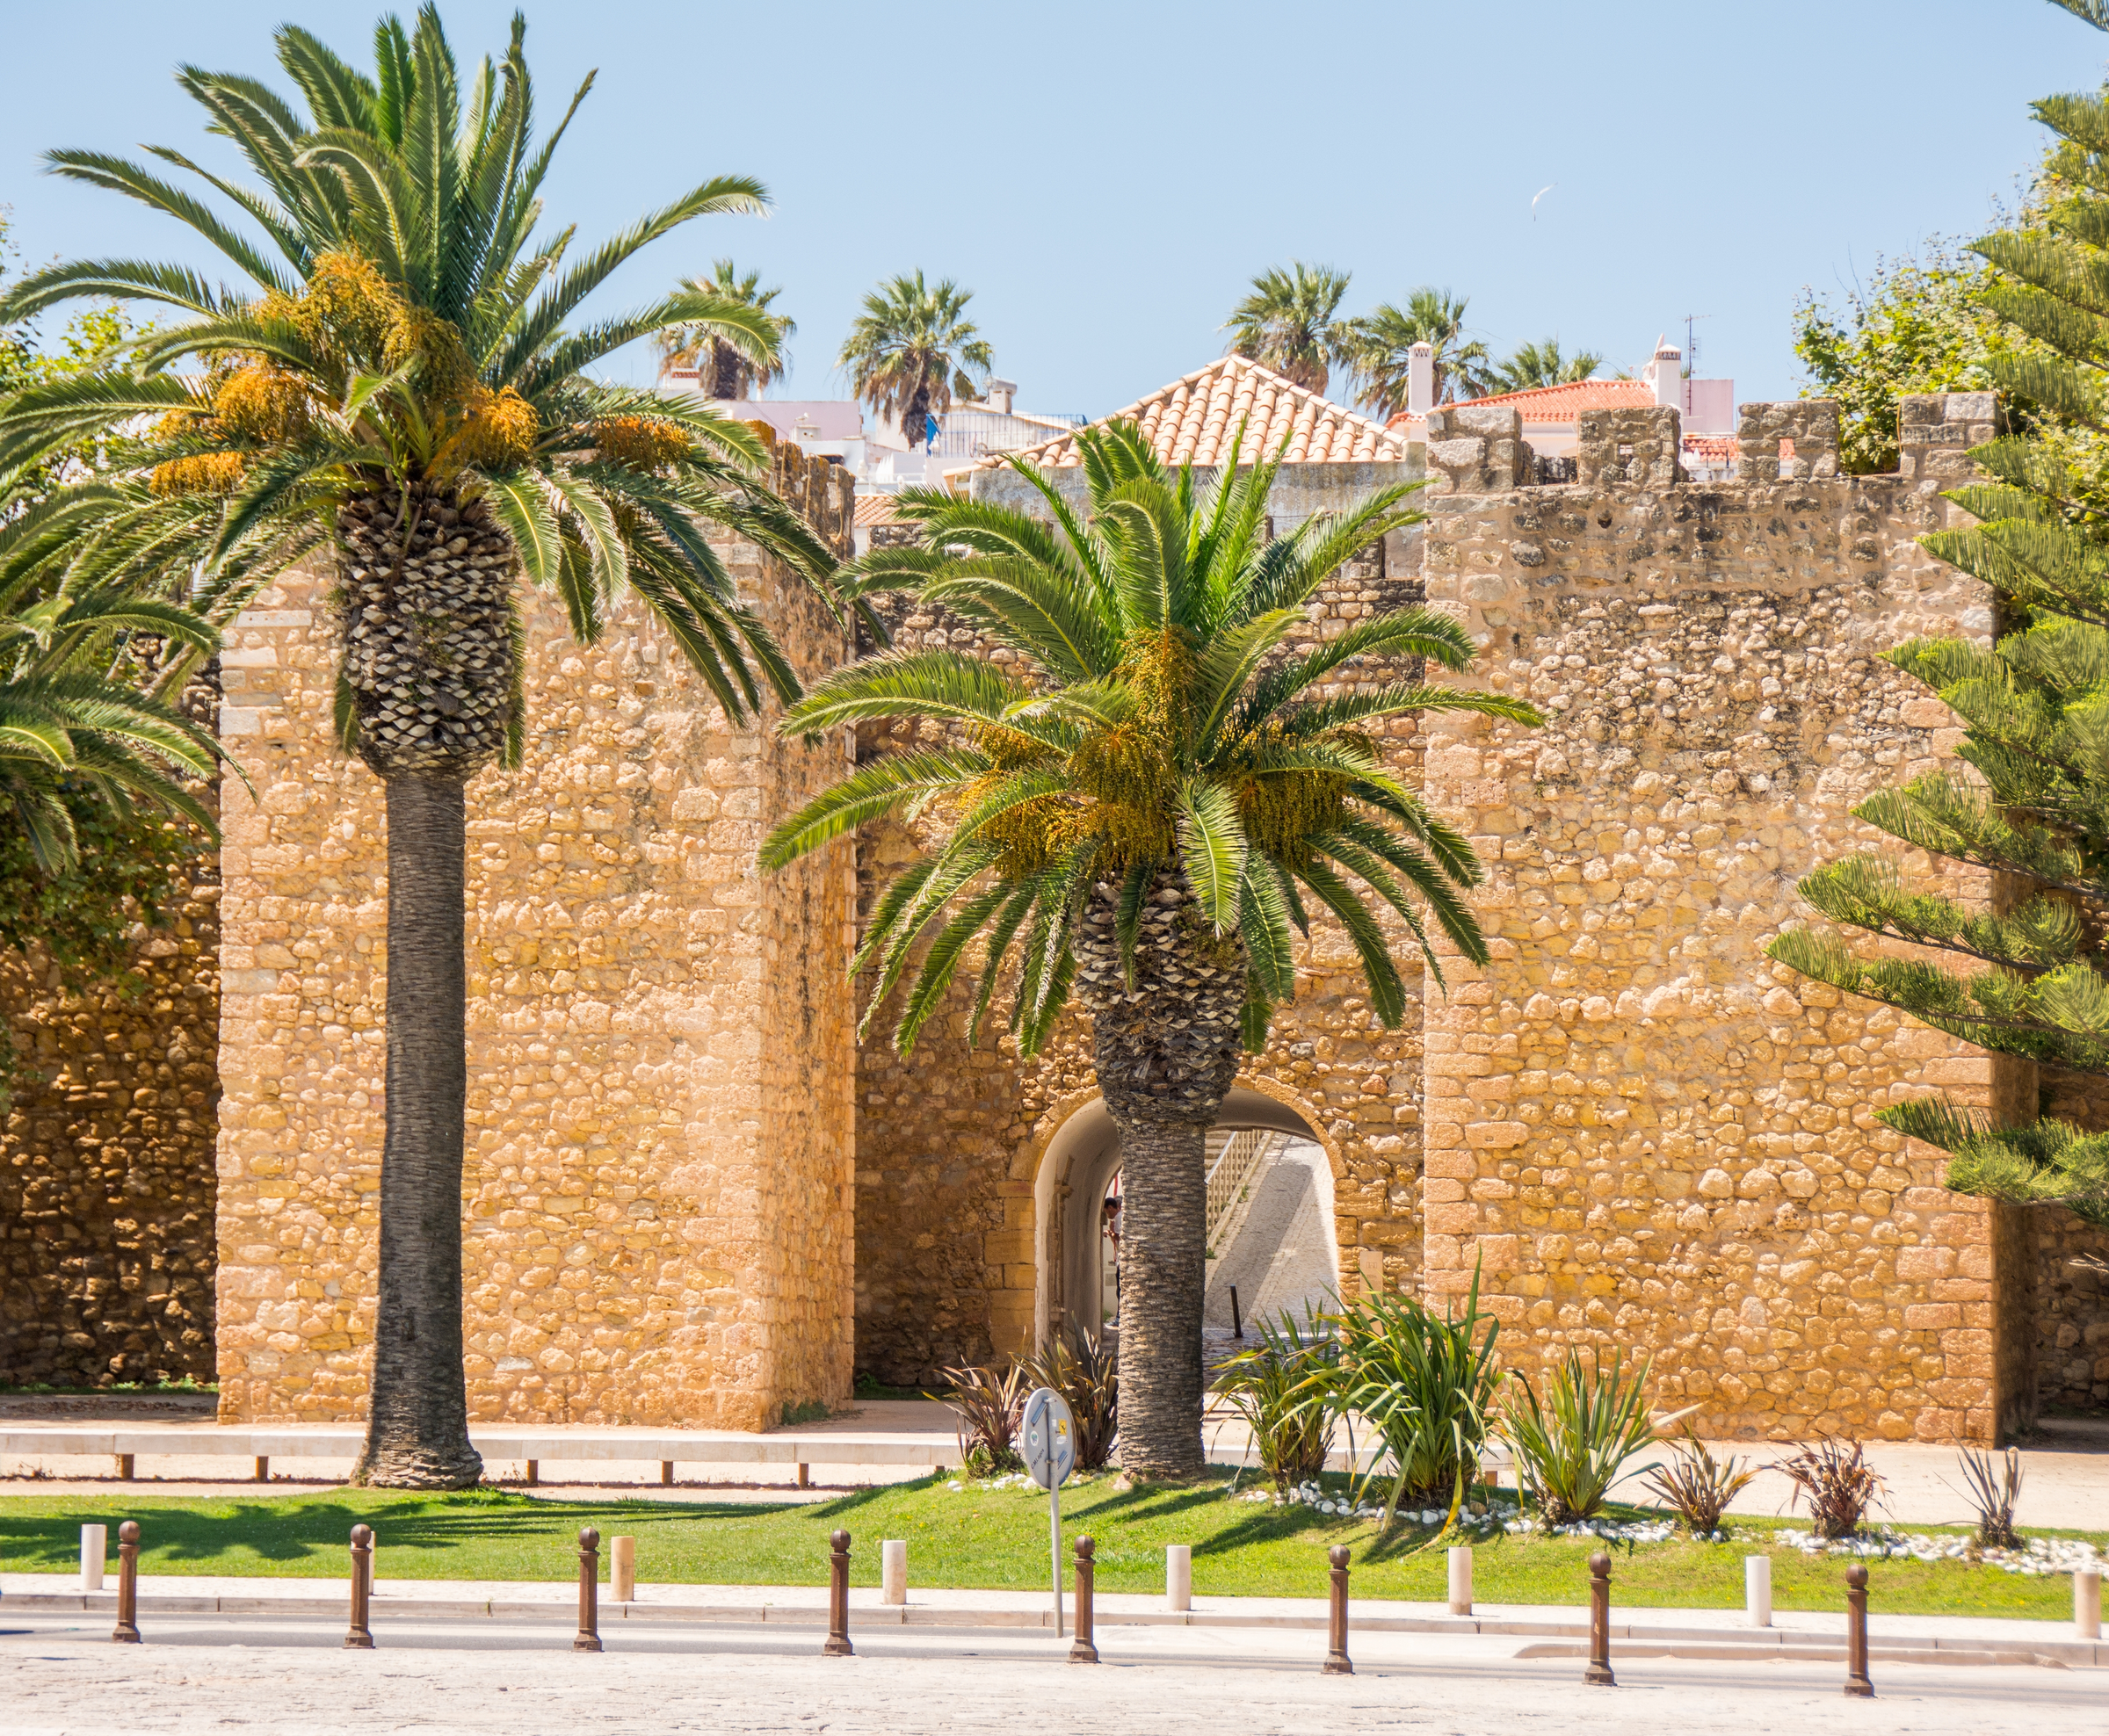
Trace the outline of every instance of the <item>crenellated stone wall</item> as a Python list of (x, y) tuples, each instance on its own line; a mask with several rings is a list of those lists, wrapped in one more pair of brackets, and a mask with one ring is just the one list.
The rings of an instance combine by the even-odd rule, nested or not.
[[(840, 983), (849, 954), (853, 880), (847, 843), (764, 882), (753, 857), (765, 828), (845, 768), (847, 741), (786, 743), (756, 723), (735, 727), (633, 597), (615, 606), (598, 645), (576, 646), (554, 599), (529, 596), (528, 740), (524, 770), (485, 771), (469, 788), (469, 1129), (463, 1196), (470, 1412), (475, 1418), (767, 1427), (788, 1404), (840, 1399), (849, 1389), (854, 1230), (851, 1181), (851, 1024)], [(219, 1184), (219, 1362), (222, 1420), (344, 1418), (360, 1413), (370, 1356), (383, 1068), (385, 830), (380, 785), (328, 741), (332, 678), (323, 576), (301, 571), (258, 598), (229, 635), (222, 732), (258, 791), (228, 800)], [(808, 677), (842, 661), (844, 632), (817, 600), (743, 542), (718, 540), (730, 572)], [(773, 484), (847, 555), (851, 480), (779, 448)]]

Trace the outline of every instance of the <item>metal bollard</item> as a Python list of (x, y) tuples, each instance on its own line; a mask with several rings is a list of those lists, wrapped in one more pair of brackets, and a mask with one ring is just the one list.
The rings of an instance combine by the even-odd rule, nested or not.
[(634, 1537), (619, 1536), (611, 1538), (611, 1595), (619, 1602), (627, 1603), (635, 1598), (635, 1540)]
[(851, 1534), (839, 1529), (830, 1536), (830, 1631), (823, 1646), (823, 1656), (854, 1656), (847, 1630)]
[(364, 1523), (352, 1527), (349, 1542), (351, 1580), (349, 1629), (344, 1645), (346, 1649), (373, 1649), (374, 1643), (370, 1626), (370, 1601), (373, 1531)]
[(1868, 1672), (1867, 1608), (1866, 1587), (1868, 1577), (1866, 1567), (1856, 1563), (1845, 1571), (1848, 1605), (1847, 1625), (1848, 1672), (1843, 1692), (1847, 1697), (1873, 1697), (1873, 1690)]
[(112, 1636), (112, 1643), (141, 1643), (141, 1637), (136, 1622), (137, 1574), (140, 1529), (136, 1522), (126, 1521), (120, 1525), (120, 1559), (117, 1623)]
[(1750, 1625), (1762, 1628), (1772, 1625), (1772, 1602), (1769, 1556), (1745, 1557), (1746, 1581), (1746, 1618)]
[(114, 1455), (117, 1478), (123, 1480), (133, 1480), (134, 1477), (134, 1454), (127, 1452)]
[(661, 1461), (660, 1465), (661, 1475), (660, 1480), (663, 1486), (673, 1486), (675, 1480), (674, 1461)]
[(1454, 1616), (1469, 1616), (1472, 1612), (1474, 1601), (1473, 1580), (1473, 1555), (1471, 1546), (1449, 1546), (1446, 1556), (1448, 1613)]
[(531, 1458), (525, 1461), (525, 1484), (532, 1486), (540, 1485), (539, 1461)]
[(2101, 1631), (2101, 1573), (2099, 1568), (2081, 1568), (2074, 1573), (2074, 1617), (2076, 1634), (2081, 1638), (2099, 1639)]
[(1329, 1551), (1330, 1573), (1329, 1653), (1321, 1670), (1324, 1674), (1353, 1675), (1354, 1670), (1347, 1651), (1348, 1624), (1349, 1548), (1337, 1544)]
[(1093, 1637), (1094, 1557), (1095, 1542), (1090, 1536), (1078, 1537), (1074, 1543), (1074, 1595), (1075, 1636), (1069, 1654), (1069, 1662), (1096, 1664), (1100, 1661)]
[(1191, 1603), (1191, 1546), (1170, 1544), (1166, 1549), (1166, 1595), (1168, 1609), (1177, 1612), (1189, 1610)]
[(604, 1648), (598, 1632), (598, 1531), (591, 1526), (583, 1528), (578, 1534), (578, 1631), (571, 1646), (574, 1652), (601, 1653)]
[(98, 1591), (102, 1586), (107, 1554), (107, 1529), (103, 1524), (83, 1524), (81, 1529), (81, 1589), (84, 1592)]
[(1590, 1659), (1583, 1679), (1585, 1685), (1616, 1686), (1616, 1679), (1610, 1664), (1610, 1557), (1601, 1551), (1592, 1553), (1588, 1563), (1591, 1577), (1590, 1590)]

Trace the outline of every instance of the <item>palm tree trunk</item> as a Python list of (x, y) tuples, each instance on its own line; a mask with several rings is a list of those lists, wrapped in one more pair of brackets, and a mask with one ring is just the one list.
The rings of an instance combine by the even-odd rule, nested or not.
[(483, 1465), (467, 1435), (461, 1311), (461, 1190), (466, 1127), (465, 791), (460, 780), (405, 774), (387, 779), (388, 898), (386, 1025), (387, 1120), (380, 1181), (378, 1308), (368, 1434), (354, 1481), (397, 1487), (463, 1487), (479, 1482)]
[(1190, 1478), (1202, 1472), (1202, 1308), (1206, 1282), (1206, 1132), (1217, 1117), (1236, 1073), (1246, 977), (1245, 951), (1236, 937), (1211, 935), (1180, 872), (1169, 870), (1156, 877), (1137, 929), (1132, 986), (1123, 974), (1116, 931), (1117, 887), (1100, 885), (1080, 915), (1074, 938), (1077, 993), (1092, 1015), (1096, 1081), (1122, 1137), (1119, 1450), (1123, 1471), (1138, 1479)]
[(1109, 1102), (1121, 1139), (1122, 1207), (1120, 1273), (1120, 1457), (1129, 1474), (1154, 1478), (1198, 1476), (1205, 1463), (1200, 1432), (1203, 1372), (1202, 1322), (1206, 1266), (1206, 1123), (1134, 1114), (1130, 1106), (1115, 1109)]

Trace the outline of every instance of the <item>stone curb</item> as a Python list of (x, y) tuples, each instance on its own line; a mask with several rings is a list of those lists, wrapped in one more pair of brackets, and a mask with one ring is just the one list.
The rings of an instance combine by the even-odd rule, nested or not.
[[(1613, 1623), (1613, 1644), (1634, 1656), (1844, 1658), (1843, 1643), (1831, 1646), (1820, 1636), (1776, 1630), (1663, 1627)], [(1910, 1638), (1887, 1636), (1873, 1640), (1869, 1655), (1895, 1661), (2017, 1662), (2109, 1668), (2109, 1642), (2034, 1640), (2004, 1646), (1979, 1638)], [(824, 1626), (825, 1605), (621, 1603), (603, 1596), (600, 1619), (705, 1625)], [(344, 1619), (348, 1608), (344, 1594), (326, 1597), (260, 1597), (141, 1594), (136, 1602), (140, 1615), (272, 1617), (307, 1619)], [(372, 1609), (376, 1623), (391, 1619), (569, 1619), (569, 1603), (552, 1598), (376, 1598)], [(955, 1629), (1052, 1629), (1052, 1610), (866, 1607), (849, 1610), (852, 1626)], [(1352, 1617), (1352, 1631), (1587, 1640), (1587, 1624), (1444, 1617)], [(1115, 1612), (1101, 1608), (1094, 1617), (1097, 1627), (1147, 1626), (1323, 1631), (1323, 1616), (1272, 1616), (1184, 1612)], [(115, 1616), (114, 1593), (12, 1593), (0, 1610)], [(1569, 1656), (1569, 1647), (1525, 1648), (1518, 1656)]]

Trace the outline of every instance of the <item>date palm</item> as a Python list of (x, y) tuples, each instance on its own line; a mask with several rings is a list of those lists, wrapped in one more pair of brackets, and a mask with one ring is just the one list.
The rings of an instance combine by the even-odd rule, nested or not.
[(924, 444), (934, 433), (936, 418), (950, 409), (953, 396), (970, 397), (982, 387), (994, 364), (992, 349), (964, 312), (973, 292), (960, 289), (951, 278), (929, 286), (921, 269), (890, 278), (867, 295), (838, 356), (838, 365), (848, 371), (854, 395), (879, 413), (896, 419), (911, 447)]
[(1323, 394), (1333, 366), (1352, 365), (1354, 323), (1340, 319), (1337, 310), (1350, 284), (1350, 274), (1296, 261), (1286, 271), (1274, 267), (1254, 278), (1250, 293), (1236, 306), (1223, 329), (1232, 333), (1228, 351), (1251, 359), (1315, 393)]
[(759, 677), (787, 698), (798, 683), (703, 535), (714, 523), (757, 539), (824, 584), (828, 551), (753, 478), (758, 449), (746, 430), (714, 414), (587, 380), (582, 371), (623, 344), (675, 325), (719, 322), (761, 344), (766, 315), (683, 290), (637, 313), (567, 330), (579, 304), (641, 248), (692, 218), (760, 209), (764, 190), (742, 177), (709, 180), (567, 265), (570, 229), (542, 235), (540, 189), (552, 154), (591, 78), (547, 140), (535, 141), (521, 18), (499, 65), (485, 61), (465, 88), (435, 10), (424, 9), (412, 31), (384, 18), (369, 78), (299, 28), (278, 33), (279, 54), (309, 114), (254, 79), (185, 69), (180, 81), (242, 152), (262, 189), (234, 185), (161, 148), (162, 161), (198, 174), (244, 214), (265, 243), (141, 166), (89, 151), (54, 152), (57, 172), (120, 192), (192, 224), (249, 282), (217, 289), (185, 267), (112, 259), (57, 265), (25, 278), (8, 301), (20, 314), (79, 294), (165, 303), (190, 317), (138, 342), (128, 365), (24, 393), (0, 411), (0, 465), (25, 461), (94, 429), (112, 430), (97, 534), (156, 548), (170, 571), (202, 561), (207, 593), (229, 608), (301, 551), (325, 550), (338, 573), (337, 734), (385, 784), (388, 821), (387, 1126), (381, 1167), (378, 1313), (364, 1480), (403, 1486), (473, 1484), (482, 1465), (467, 1436), (462, 1357), (460, 1196), (465, 1129), (465, 785), (479, 770), (521, 752), (523, 631), (515, 596), (518, 575), (560, 595), (581, 640), (598, 636), (609, 601), (626, 585), (644, 598), (729, 714), (739, 719), (760, 703)]
[(1509, 393), (1581, 381), (1591, 378), (1604, 361), (1601, 353), (1584, 351), (1563, 357), (1556, 336), (1535, 342), (1525, 342), (1495, 370), (1492, 386), (1497, 393)]
[(1483, 395), (1495, 388), (1492, 365), (1484, 344), (1464, 335), (1467, 299), (1424, 286), (1412, 291), (1404, 307), (1386, 302), (1355, 322), (1352, 342), (1353, 365), (1362, 384), (1358, 401), (1377, 416), (1388, 418), (1409, 409), (1409, 367), (1411, 346), (1425, 340), (1433, 349), (1433, 402), (1440, 404)]
[(730, 258), (714, 261), (712, 277), (687, 279), (686, 287), (698, 293), (733, 306), (754, 309), (765, 315), (771, 341), (764, 347), (744, 330), (714, 322), (672, 326), (656, 336), (663, 376), (675, 367), (696, 369), (702, 395), (721, 401), (741, 401), (764, 390), (781, 376), (787, 362), (782, 347), (796, 332), (796, 323), (790, 316), (768, 312), (781, 287), (761, 288), (758, 271), (740, 276)]
[(1443, 708), (1536, 721), (1524, 702), (1381, 676), (1363, 658), (1428, 659), (1461, 669), (1474, 650), (1453, 619), (1419, 607), (1384, 612), (1308, 648), (1294, 645), (1308, 601), (1348, 555), (1421, 516), (1406, 508), (1415, 484), (1395, 485), (1270, 542), (1264, 529), (1274, 467), (1228, 466), (1199, 495), (1191, 469), (1170, 474), (1133, 423), (1078, 434), (1090, 510), (1079, 514), (1040, 470), (1011, 461), (1045, 501), (1047, 518), (934, 489), (903, 492), (896, 510), (923, 532), (922, 546), (875, 550), (850, 569), (859, 588), (912, 587), (1019, 657), (1018, 673), (950, 649), (881, 653), (824, 677), (783, 720), (784, 731), (807, 737), (871, 718), (919, 720), (951, 738), (866, 763), (775, 829), (763, 844), (762, 866), (774, 871), (865, 821), (903, 805), (937, 824), (934, 848), (885, 888), (855, 964), (876, 971), (866, 1027), (906, 984), (892, 1039), (903, 1052), (939, 1008), (971, 949), (981, 952), (970, 1027), (978, 1034), (1008, 964), (1018, 965), (1009, 1022), (1027, 1055), (1043, 1046), (1073, 991), (1091, 1016), (1097, 1081), (1123, 1140), (1120, 1458), (1138, 1475), (1190, 1475), (1199, 1471), (1206, 1138), (1247, 1050), (1261, 1049), (1273, 1009), (1296, 989), (1292, 937), (1315, 906), (1338, 921), (1357, 951), (1379, 1020), (1396, 1028), (1407, 999), (1385, 930), (1351, 881), (1359, 879), (1427, 951), (1426, 915), (1474, 961), (1487, 951), (1463, 893), (1483, 872), (1467, 841), (1395, 777), (1368, 729), (1402, 713)]

